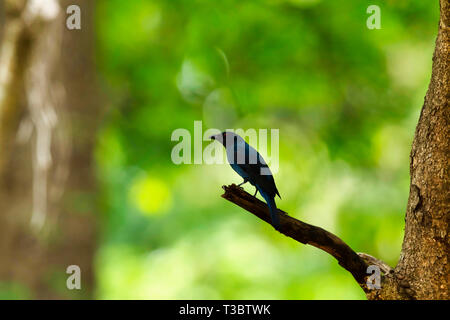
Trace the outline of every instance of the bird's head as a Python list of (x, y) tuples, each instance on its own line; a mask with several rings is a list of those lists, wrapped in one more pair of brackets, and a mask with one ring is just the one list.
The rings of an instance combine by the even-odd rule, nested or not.
[(216, 140), (221, 143), (225, 146), (234, 144), (235, 143), (239, 140), (242, 139), (240, 136), (232, 132), (228, 131), (225, 131), (221, 133), (216, 135), (213, 135), (209, 138), (212, 140)]
[(222, 133), (210, 136), (211, 141), (212, 140), (216, 140), (221, 143), (226, 140), (226, 136), (227, 132), (226, 131), (222, 132)]

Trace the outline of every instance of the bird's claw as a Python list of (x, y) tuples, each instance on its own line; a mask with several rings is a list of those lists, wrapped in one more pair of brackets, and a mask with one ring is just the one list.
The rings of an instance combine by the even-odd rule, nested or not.
[(248, 180), (247, 179), (243, 179), (245, 180), (241, 183), (236, 186), (243, 188), (240, 186), (248, 182)]

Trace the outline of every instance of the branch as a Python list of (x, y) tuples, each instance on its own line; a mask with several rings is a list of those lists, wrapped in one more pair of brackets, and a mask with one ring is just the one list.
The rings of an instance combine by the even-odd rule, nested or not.
[[(367, 291), (366, 281), (367, 273), (366, 273), (368, 265), (365, 260), (354, 251), (343, 241), (335, 235), (321, 228), (305, 223), (290, 216), (282, 210), (278, 209), (280, 220), (280, 228), (279, 232), (295, 240), (304, 244), (308, 244), (318, 248), (328, 253), (334, 257), (343, 268), (350, 272), (363, 290)], [(248, 211), (267, 223), (271, 224), (271, 218), (268, 208), (266, 204), (234, 184), (222, 187), (225, 191), (222, 197)]]
[(359, 256), (369, 265), (375, 265), (379, 267), (381, 271), (385, 274), (389, 274), (394, 272), (394, 269), (384, 262), (368, 254), (364, 253), (358, 253)]

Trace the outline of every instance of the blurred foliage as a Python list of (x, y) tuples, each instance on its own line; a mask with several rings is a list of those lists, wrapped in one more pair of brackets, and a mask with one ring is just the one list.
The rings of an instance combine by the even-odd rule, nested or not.
[[(96, 266), (98, 281), (97, 298), (154, 299), (362, 299), (364, 295), (351, 276), (326, 253), (281, 236), (270, 227), (220, 197), (221, 185), (242, 182), (228, 165), (174, 165), (169, 156), (175, 143), (170, 138), (173, 130), (183, 127), (193, 132), (194, 120), (202, 120), (204, 128), (280, 128), (280, 168), (275, 178), (282, 197), (277, 204), (293, 216), (335, 232), (357, 251), (367, 252), (395, 266), (400, 253), (409, 183), (409, 153), (415, 127), (429, 80), (438, 18), (438, 1), (404, 0), (379, 1), (269, 0), (247, 1), (166, 0), (142, 1), (98, 0), (96, 15), (99, 78), (108, 95), (108, 113), (99, 134), (96, 158), (102, 187), (103, 231)], [(367, 8), (371, 3), (381, 6), (381, 30), (369, 30), (366, 26)]]
[(12, 300), (29, 299), (31, 298), (31, 294), (28, 288), (24, 285), (19, 283), (13, 282), (0, 282), (0, 300)]

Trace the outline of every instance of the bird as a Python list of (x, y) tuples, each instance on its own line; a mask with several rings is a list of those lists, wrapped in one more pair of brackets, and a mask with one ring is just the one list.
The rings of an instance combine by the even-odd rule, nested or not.
[(237, 186), (250, 182), (256, 189), (254, 196), (259, 192), (266, 202), (268, 206), (271, 215), (272, 225), (277, 231), (280, 227), (280, 223), (275, 200), (276, 194), (281, 200), (281, 197), (277, 188), (272, 174), (268, 166), (261, 155), (240, 136), (230, 131), (225, 131), (219, 134), (210, 136), (210, 139), (221, 143), (225, 147), (228, 161), (233, 170), (241, 176), (245, 180)]

